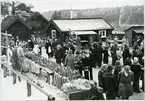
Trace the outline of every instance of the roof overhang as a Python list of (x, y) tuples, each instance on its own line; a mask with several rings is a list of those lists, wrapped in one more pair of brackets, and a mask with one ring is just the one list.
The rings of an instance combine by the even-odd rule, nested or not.
[(76, 35), (93, 35), (98, 34), (96, 32), (92, 31), (74, 31), (73, 33)]
[(143, 33), (144, 35), (144, 29), (134, 29), (133, 31), (136, 33)]

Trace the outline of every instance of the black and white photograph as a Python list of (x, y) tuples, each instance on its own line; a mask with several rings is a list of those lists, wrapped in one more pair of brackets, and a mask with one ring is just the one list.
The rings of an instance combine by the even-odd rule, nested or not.
[(1, 52), (0, 61), (1, 66), (0, 69), (0, 100), (6, 101), (9, 100), (25, 101), (34, 100), (45, 101), (52, 100), (50, 101), (61, 100), (144, 100), (145, 93), (144, 92), (144, 45), (144, 0), (1, 0), (1, 32), (0, 36), (1, 40), (0, 47)]

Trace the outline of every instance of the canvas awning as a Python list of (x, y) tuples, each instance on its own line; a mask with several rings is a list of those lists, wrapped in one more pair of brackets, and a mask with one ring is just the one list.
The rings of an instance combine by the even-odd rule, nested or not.
[(92, 31), (74, 31), (73, 33), (76, 35), (91, 35), (98, 34), (96, 32)]
[(143, 33), (144, 35), (144, 29), (134, 29), (133, 31), (137, 33)]

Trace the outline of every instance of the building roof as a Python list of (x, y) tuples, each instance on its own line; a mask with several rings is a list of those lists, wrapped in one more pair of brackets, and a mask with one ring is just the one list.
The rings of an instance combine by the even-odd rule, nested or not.
[(144, 35), (144, 29), (134, 29), (133, 31), (137, 33), (143, 33)]
[(92, 31), (74, 31), (73, 33), (76, 35), (87, 35), (98, 34), (96, 32)]
[[(79, 31), (86, 30), (90, 31), (93, 30), (108, 29), (114, 29), (109, 23), (102, 18), (84, 18), (86, 19), (82, 18), (84, 19), (75, 19), (61, 20), (52, 20), (52, 24), (56, 25), (59, 30), (63, 32), (68, 31), (69, 31), (69, 29), (73, 30), (74, 31)], [(49, 27), (48, 25), (47, 29)]]
[(144, 29), (144, 25), (133, 25), (133, 26), (126, 28), (125, 31), (129, 30), (130, 29)]
[(22, 21), (24, 20), (19, 17), (20, 16), (13, 15), (9, 16), (8, 16), (2, 21), (1, 26), (1, 30), (5, 31), (6, 30), (17, 20), (19, 20), (22, 24), (26, 26), (27, 28), (32, 29), (31, 26), (24, 22), (26, 21)]

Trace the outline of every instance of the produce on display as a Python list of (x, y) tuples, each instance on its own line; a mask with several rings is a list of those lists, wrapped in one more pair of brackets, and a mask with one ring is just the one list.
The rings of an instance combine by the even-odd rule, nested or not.
[(67, 93), (79, 91), (89, 90), (93, 88), (94, 86), (95, 88), (95, 81), (85, 79), (79, 78), (80, 79), (73, 80), (68, 82), (64, 84), (63, 85), (61, 89), (63, 90), (61, 91), (65, 91), (63, 92)]
[(25, 58), (26, 56), (29, 60), (30, 59), (41, 66), (48, 68), (53, 71), (65, 77), (68, 77), (70, 80), (79, 78), (80, 76), (79, 71), (75, 70), (71, 70), (73, 69), (67, 67), (61, 66), (58, 64), (47, 59), (48, 58), (43, 57), (39, 54), (35, 54), (33, 51), (29, 51), (25, 53)]

